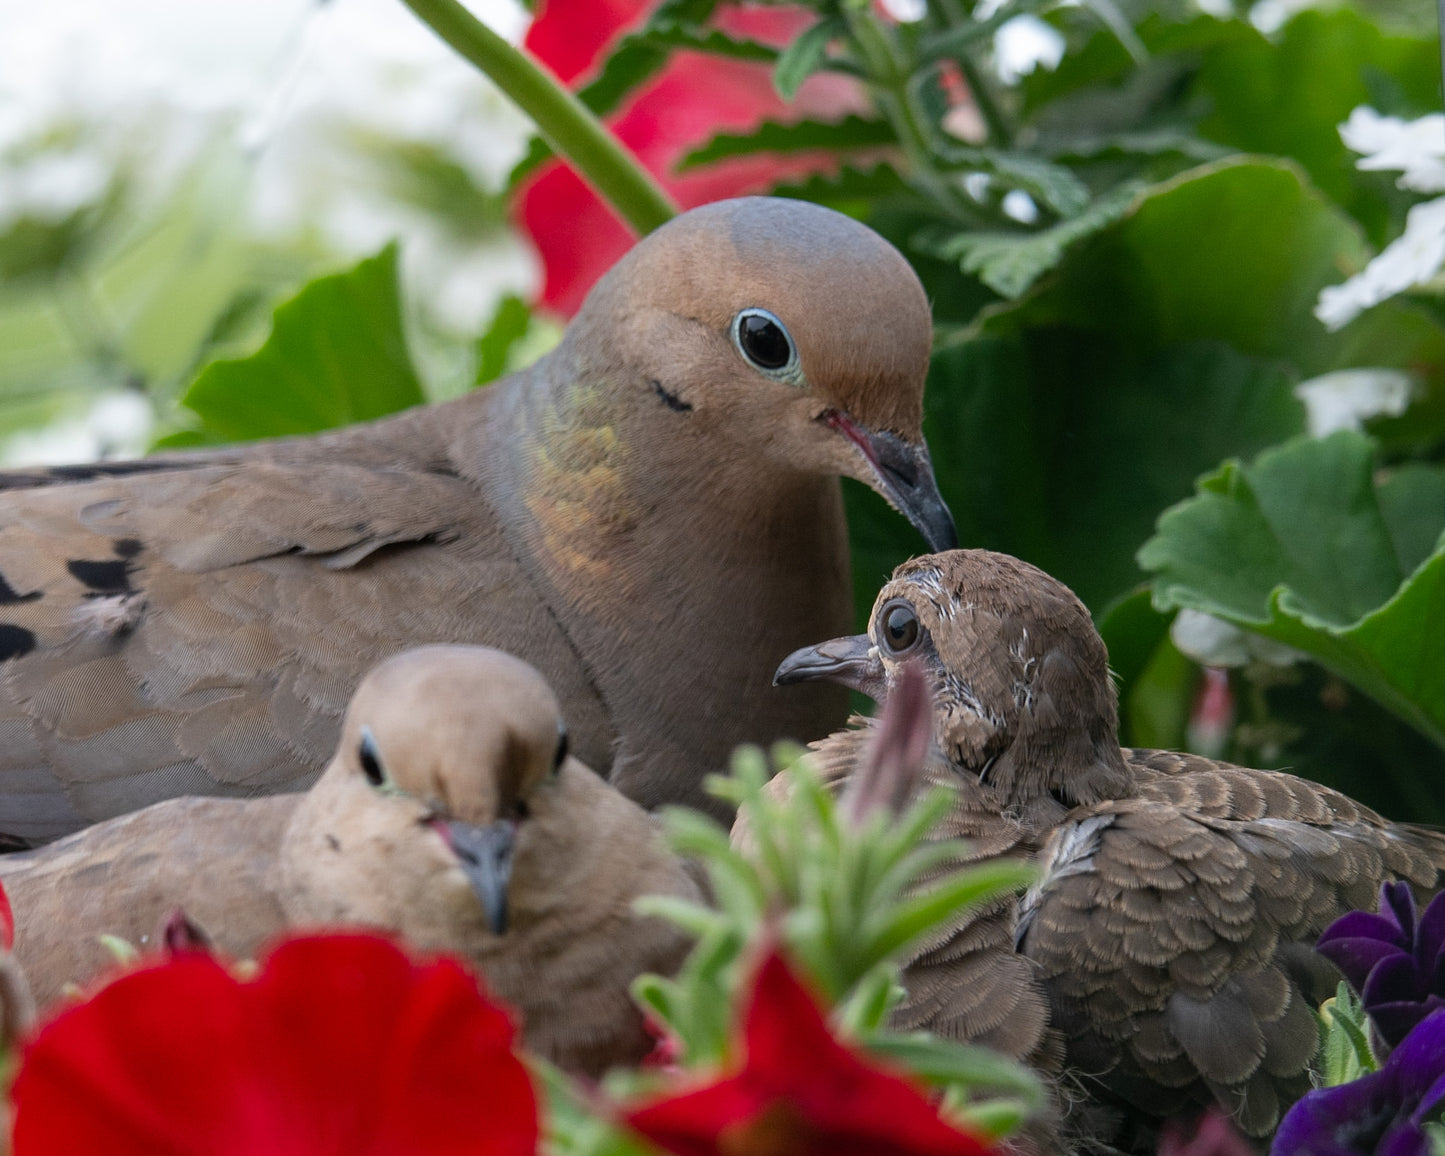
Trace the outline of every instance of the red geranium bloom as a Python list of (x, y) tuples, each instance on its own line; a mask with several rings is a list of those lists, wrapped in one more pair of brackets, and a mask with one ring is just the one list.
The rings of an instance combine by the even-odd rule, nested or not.
[[(833, 75), (812, 76), (789, 105), (774, 92), (768, 65), (692, 52), (677, 52), (658, 75), (636, 92), (608, 122), (610, 128), (684, 208), (744, 193), (764, 191), (779, 180), (837, 167), (837, 157), (825, 152), (778, 156), (762, 155), (734, 158), (677, 176), (673, 170), (685, 154), (720, 133), (748, 133), (767, 120), (836, 119), (868, 107), (861, 90), (851, 79)], [(630, 246), (633, 239), (627, 228), (571, 170), (554, 161), (541, 169), (522, 190), (518, 216), (542, 256), (546, 272), (541, 304), (567, 315), (573, 314), (592, 285)], [(656, 0), (543, 0), (523, 44), (569, 86), (583, 78), (622, 33), (641, 24)], [(725, 32), (780, 47), (817, 17), (797, 8), (729, 7), (720, 11), (714, 23)]]
[(679, 1156), (955, 1156), (980, 1156), (991, 1151), (985, 1142), (944, 1122), (922, 1089), (834, 1038), (821, 1008), (775, 951), (764, 960), (748, 1000), (743, 1025), (744, 1064), (734, 1074), (703, 1087), (649, 1103), (626, 1113), (626, 1122), (655, 1145)]
[(13, 949), (15, 926), (13, 912), (9, 899), (2, 886), (0, 886), (0, 946), (7, 950)]
[(389, 941), (364, 934), (295, 938), (274, 949), (254, 981), (243, 983), (210, 957), (194, 954), (123, 976), (49, 1022), (26, 1047), (14, 1088), (16, 1156), (101, 1152), (111, 1156), (387, 1156), (531, 1156), (538, 1140), (537, 1104), (528, 1073), (511, 1049), (514, 1028), (506, 1012), (483, 996), (474, 978), (450, 959), (417, 965)]

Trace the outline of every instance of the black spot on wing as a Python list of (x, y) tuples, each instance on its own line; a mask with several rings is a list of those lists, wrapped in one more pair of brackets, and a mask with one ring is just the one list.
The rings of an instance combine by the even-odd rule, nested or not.
[(35, 649), (36, 637), (31, 631), (12, 624), (0, 623), (0, 662), (21, 657)]
[(34, 591), (22, 595), (15, 590), (1, 574), (0, 577), (0, 605), (9, 605), (30, 602), (41, 598), (43, 594), (39, 591)]
[(104, 596), (135, 593), (129, 582), (130, 563), (124, 558), (116, 560), (103, 560), (99, 561), (74, 559), (66, 561), (67, 569), (74, 578), (89, 588), (90, 594)]
[(139, 539), (131, 538), (119, 538), (112, 543), (113, 551), (118, 557), (128, 559), (138, 556), (144, 550), (144, 545)]

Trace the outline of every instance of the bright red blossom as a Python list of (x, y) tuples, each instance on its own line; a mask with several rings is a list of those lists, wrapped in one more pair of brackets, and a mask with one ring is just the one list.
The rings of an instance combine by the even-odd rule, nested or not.
[(0, 886), (0, 945), (6, 950), (13, 948), (15, 927), (14, 917), (9, 899), (2, 886)]
[[(778, 181), (836, 167), (838, 158), (826, 152), (738, 157), (678, 176), (673, 171), (689, 151), (720, 133), (748, 133), (766, 120), (835, 119), (867, 108), (861, 89), (847, 77), (819, 75), (808, 80), (790, 105), (776, 95), (767, 65), (680, 51), (607, 122), (613, 131), (684, 208), (749, 192), (764, 191)], [(538, 248), (546, 268), (541, 304), (566, 315), (575, 312), (589, 288), (633, 243), (628, 229), (571, 170), (553, 161), (526, 184), (519, 200), (519, 220)], [(641, 24), (656, 0), (543, 0), (525, 39), (525, 47), (568, 85), (589, 78), (607, 48), (624, 32)], [(726, 33), (782, 46), (816, 17), (797, 8), (730, 7), (720, 11), (714, 23)]]
[(482, 995), (474, 978), (450, 959), (418, 966), (387, 940), (360, 934), (293, 939), (274, 949), (254, 981), (242, 983), (210, 957), (194, 954), (120, 977), (88, 1001), (59, 1013), (27, 1046), (14, 1088), (16, 1156), (102, 1151), (109, 1156), (485, 1156), (531, 1156), (538, 1143), (537, 1105), (528, 1073), (511, 1050), (514, 1031), (509, 1015)]
[(631, 1109), (625, 1122), (656, 1145), (679, 1156), (963, 1156), (981, 1156), (991, 1151), (981, 1140), (944, 1122), (920, 1088), (835, 1039), (817, 1002), (774, 951), (762, 962), (744, 1013), (741, 1068), (732, 1075), (705, 1086)]

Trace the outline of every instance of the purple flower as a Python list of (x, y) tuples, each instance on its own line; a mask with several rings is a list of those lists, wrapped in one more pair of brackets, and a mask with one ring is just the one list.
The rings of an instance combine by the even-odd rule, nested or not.
[(1445, 1104), (1445, 1010), (1438, 1010), (1426, 1016), (1391, 1054), (1383, 1069), (1338, 1086), (1312, 1090), (1290, 1109), (1279, 1126), (1271, 1148), (1272, 1156), (1424, 1156), (1431, 1154), (1431, 1143), (1422, 1126)]
[(1359, 995), (1380, 1040), (1390, 1047), (1398, 1046), (1413, 1027), (1438, 1008), (1445, 1007), (1445, 891), (1433, 898), (1417, 923), (1414, 898), (1407, 883), (1383, 884), (1378, 914), (1356, 911), (1337, 919), (1322, 935), (1316, 949), (1338, 966)]

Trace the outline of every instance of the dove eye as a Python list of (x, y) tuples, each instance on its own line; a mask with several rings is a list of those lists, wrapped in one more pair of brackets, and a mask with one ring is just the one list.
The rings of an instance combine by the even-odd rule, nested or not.
[(796, 370), (798, 358), (794, 344), (785, 326), (774, 314), (761, 308), (749, 308), (738, 313), (733, 322), (733, 335), (734, 343), (747, 361), (771, 377), (785, 376)]
[(553, 765), (553, 774), (557, 773), (567, 757), (569, 750), (569, 739), (566, 727), (559, 724), (558, 740)]
[(887, 649), (895, 655), (904, 653), (915, 645), (920, 635), (920, 626), (913, 608), (904, 601), (896, 601), (885, 606), (879, 616), (879, 630), (880, 640)]
[(370, 728), (362, 727), (358, 753), (360, 765), (367, 780), (373, 787), (381, 787), (387, 779), (380, 758), (379, 749)]

